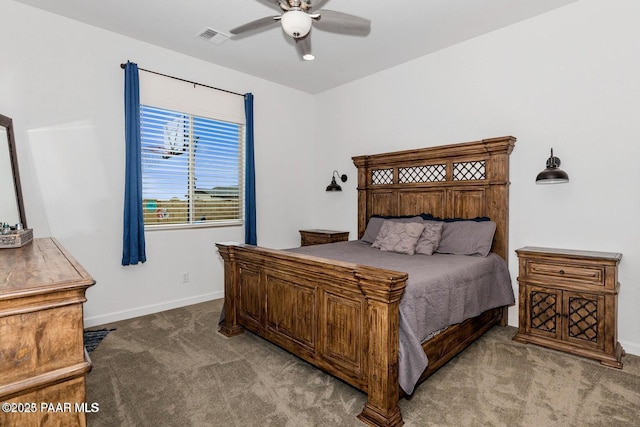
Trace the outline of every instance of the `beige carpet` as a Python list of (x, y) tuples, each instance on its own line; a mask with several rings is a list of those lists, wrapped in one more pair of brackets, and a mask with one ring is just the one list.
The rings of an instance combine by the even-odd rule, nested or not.
[[(100, 412), (87, 414), (88, 426), (364, 426), (355, 418), (367, 401), (364, 394), (250, 333), (230, 339), (218, 334), (216, 326), (222, 303), (218, 300), (102, 326), (117, 329), (109, 334), (91, 355), (94, 368), (87, 378), (87, 402), (98, 402)], [(531, 345), (523, 345), (510, 340), (517, 330), (512, 327), (495, 327), (420, 386), (411, 399), (402, 399), (400, 404), (406, 426), (640, 426), (640, 357), (628, 355), (624, 358), (624, 370), (606, 368), (595, 362)]]

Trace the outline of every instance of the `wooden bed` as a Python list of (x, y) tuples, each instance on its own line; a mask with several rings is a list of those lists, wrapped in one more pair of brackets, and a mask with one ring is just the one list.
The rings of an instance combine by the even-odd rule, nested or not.
[[(398, 402), (402, 395), (398, 382), (399, 304), (408, 275), (404, 273), (288, 252), (241, 244), (217, 243), (219, 252), (224, 260), (225, 296), (224, 319), (219, 331), (230, 338), (246, 329), (276, 344), (366, 393), (367, 402), (358, 419), (373, 426), (398, 426), (403, 424)], [(471, 218), (487, 215), (497, 226), (491, 251), (508, 260), (508, 218), (509, 156), (517, 139), (507, 136), (472, 142), (389, 153), (354, 157), (353, 161), (358, 170), (358, 236), (362, 237), (371, 215), (413, 215), (429, 213), (442, 218)], [(421, 382), (497, 323), (506, 325), (507, 307), (500, 307), (453, 326), (422, 344), (430, 363), (420, 378)]]

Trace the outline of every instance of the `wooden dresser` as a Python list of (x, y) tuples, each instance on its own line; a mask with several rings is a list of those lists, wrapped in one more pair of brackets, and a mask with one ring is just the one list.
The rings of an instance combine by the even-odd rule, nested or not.
[(315, 245), (320, 244), (339, 242), (348, 240), (349, 232), (343, 231), (339, 231), (320, 229), (311, 229), (307, 230), (299, 230), (301, 237), (301, 246)]
[(0, 249), (0, 405), (0, 426), (29, 426), (33, 425), (86, 426), (85, 411), (90, 410), (85, 403), (85, 376), (91, 369), (91, 362), (83, 344), (83, 305), (87, 288), (95, 283), (91, 277), (54, 238), (40, 238), (20, 248), (12, 249)]
[(618, 265), (622, 257), (621, 253), (615, 253), (528, 247), (516, 250), (519, 260), (519, 329), (513, 340), (525, 343), (532, 343), (594, 359), (605, 365), (622, 369), (623, 350), (617, 339), (617, 302), (619, 289), (618, 276)]

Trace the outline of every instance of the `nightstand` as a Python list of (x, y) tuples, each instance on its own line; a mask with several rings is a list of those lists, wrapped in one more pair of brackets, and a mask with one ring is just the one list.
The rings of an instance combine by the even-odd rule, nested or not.
[(607, 366), (621, 368), (624, 351), (617, 340), (617, 300), (619, 291), (618, 266), (623, 254), (615, 253), (528, 247), (516, 250), (519, 260), (519, 329), (513, 339), (519, 342), (536, 344), (577, 355), (594, 359)]
[(301, 246), (305, 246), (329, 243), (344, 241), (348, 240), (349, 233), (350, 232), (319, 229), (311, 229), (307, 230), (299, 230), (301, 238)]

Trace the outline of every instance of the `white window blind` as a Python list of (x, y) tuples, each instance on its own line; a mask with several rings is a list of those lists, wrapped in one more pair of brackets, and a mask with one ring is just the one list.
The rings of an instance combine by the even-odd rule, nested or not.
[[(142, 144), (142, 175), (144, 223), (151, 227), (230, 224), (241, 223), (243, 218), (244, 172), (244, 105), (242, 97), (154, 75), (150, 79), (140, 77), (141, 97), (140, 113)], [(225, 101), (233, 105), (226, 109)], [(241, 111), (241, 120), (237, 115)]]

